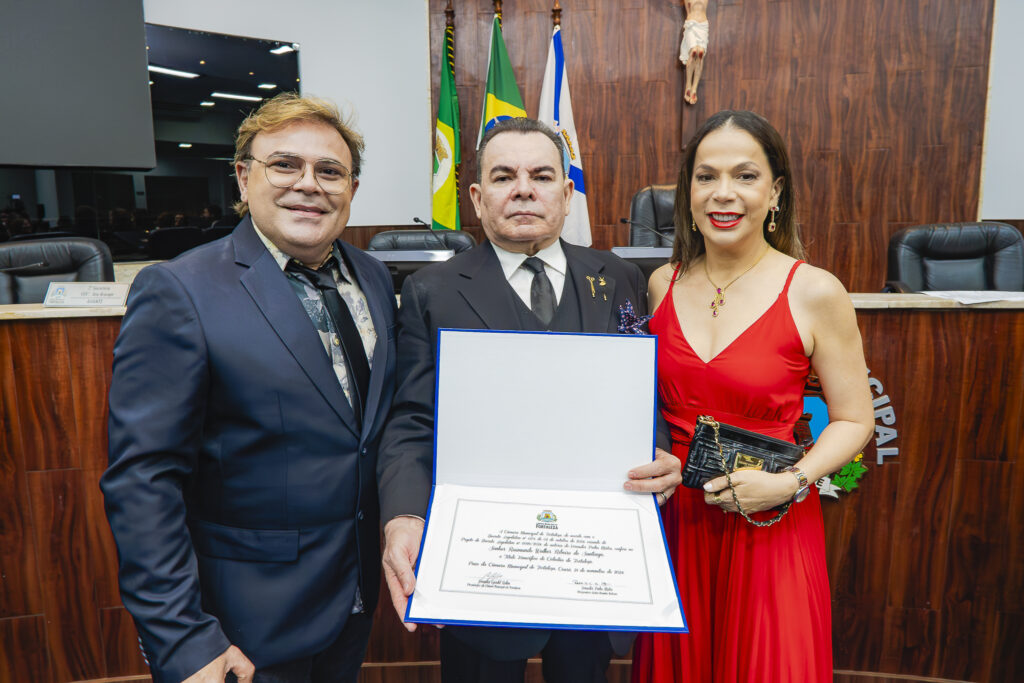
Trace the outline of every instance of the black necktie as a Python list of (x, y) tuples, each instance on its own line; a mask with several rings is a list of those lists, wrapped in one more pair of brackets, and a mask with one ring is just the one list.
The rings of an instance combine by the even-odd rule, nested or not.
[(546, 327), (554, 316), (557, 303), (553, 287), (545, 271), (543, 261), (536, 257), (529, 257), (524, 261), (523, 266), (534, 273), (530, 291), (531, 309)]
[(354, 389), (352, 402), (357, 418), (361, 421), (369, 386), (370, 370), (362, 340), (350, 311), (338, 292), (336, 283), (331, 273), (331, 267), (334, 263), (333, 256), (317, 270), (312, 270), (292, 260), (287, 263), (286, 270), (300, 275), (319, 290), (327, 311), (340, 338), (342, 348), (350, 378), (350, 387)]

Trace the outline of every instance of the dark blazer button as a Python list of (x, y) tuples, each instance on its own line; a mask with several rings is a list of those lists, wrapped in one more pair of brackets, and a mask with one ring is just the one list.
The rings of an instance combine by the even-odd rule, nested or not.
[(364, 514), (362, 510), (359, 510), (357, 514), (357, 519), (361, 521), (364, 519)]

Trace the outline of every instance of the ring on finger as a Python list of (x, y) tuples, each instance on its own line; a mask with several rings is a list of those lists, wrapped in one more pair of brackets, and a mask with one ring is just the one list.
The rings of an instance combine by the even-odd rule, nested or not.
[(721, 505), (722, 504), (722, 500), (719, 493), (715, 492), (712, 496), (711, 500), (713, 504), (717, 505)]
[(660, 491), (656, 494), (661, 497), (661, 503), (663, 506), (666, 502), (667, 504), (668, 496), (662, 491)]

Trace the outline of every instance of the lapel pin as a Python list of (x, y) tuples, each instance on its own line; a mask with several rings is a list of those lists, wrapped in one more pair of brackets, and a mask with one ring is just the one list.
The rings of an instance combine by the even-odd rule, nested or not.
[(588, 282), (590, 286), (592, 297), (596, 299), (596, 293), (594, 283), (596, 277), (588, 275), (584, 277)]

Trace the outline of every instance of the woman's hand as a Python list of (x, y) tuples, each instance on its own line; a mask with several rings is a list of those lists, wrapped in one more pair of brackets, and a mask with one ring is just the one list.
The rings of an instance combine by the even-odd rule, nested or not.
[(679, 458), (657, 447), (655, 451), (655, 460), (630, 470), (628, 474), (629, 480), (624, 483), (624, 488), (631, 491), (656, 493), (659, 506), (664, 505), (681, 482), (681, 463)]
[[(750, 513), (766, 510), (791, 501), (798, 488), (799, 484), (796, 476), (789, 472), (771, 474), (756, 470), (741, 470), (730, 474), (737, 498), (744, 511)], [(708, 481), (704, 486), (706, 504), (717, 505), (727, 512), (739, 512), (725, 476)]]

